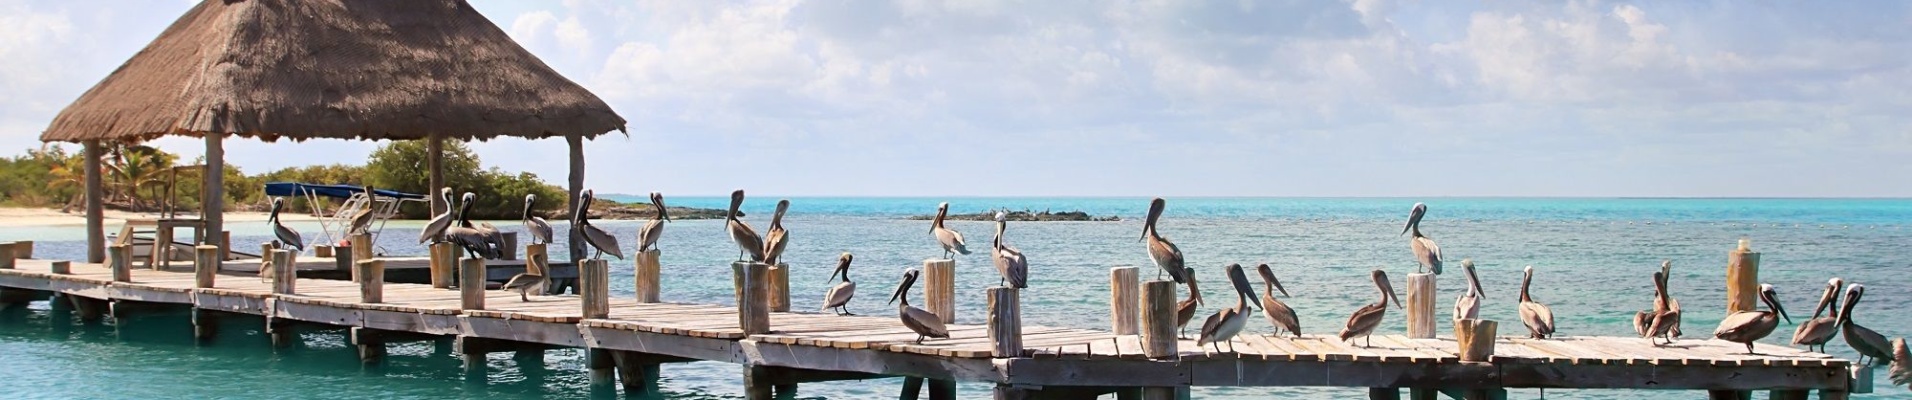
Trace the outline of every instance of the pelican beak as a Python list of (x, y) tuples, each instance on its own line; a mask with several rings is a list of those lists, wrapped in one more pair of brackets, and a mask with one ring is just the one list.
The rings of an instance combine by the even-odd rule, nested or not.
[[(1239, 264), (1231, 264), (1226, 267), (1230, 282), (1239, 294), (1245, 298), (1258, 298), (1247, 278), (1243, 269)], [(1249, 302), (1253, 307), (1259, 307), (1258, 302)]]
[(916, 274), (910, 273), (906, 273), (902, 282), (895, 291), (889, 302), (890, 304), (894, 304), (904, 296), (916, 280)]
[(833, 270), (832, 274), (826, 283), (833, 281), (840, 275), (847, 276), (847, 270), (851, 261), (851, 256), (846, 252), (840, 259), (839, 265)]
[(1257, 267), (1258, 272), (1261, 276), (1263, 280), (1267, 282), (1271, 285), (1285, 297), (1291, 297), (1273, 273), (1271, 268), (1266, 264), (1262, 264)]
[(1375, 277), (1377, 285), (1388, 295), (1394, 305), (1399, 309), (1403, 307), (1394, 289), (1393, 289), (1389, 280), (1384, 273), (1377, 271)]
[(1769, 304), (1779, 316), (1786, 320), (1788, 324), (1792, 323), (1789, 316), (1782, 305), (1777, 298), (1775, 291), (1769, 290), (1765, 292)]

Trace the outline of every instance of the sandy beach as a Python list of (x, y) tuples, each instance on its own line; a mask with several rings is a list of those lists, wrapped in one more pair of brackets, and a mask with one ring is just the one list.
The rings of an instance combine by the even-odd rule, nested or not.
[[(0, 208), (0, 227), (85, 225), (85, 218), (83, 210), (76, 209), (71, 213), (65, 213), (53, 208), (10, 208)], [(121, 225), (128, 218), (160, 218), (160, 213), (142, 213), (112, 210), (105, 210), (104, 215), (105, 219), (104, 224), (109, 227)], [(227, 212), (224, 220), (228, 222), (255, 222), (267, 220), (268, 212)], [(288, 221), (310, 221), (316, 219), (307, 214), (282, 214), (281, 219)], [(182, 217), (193, 217), (193, 214), (181, 214)]]

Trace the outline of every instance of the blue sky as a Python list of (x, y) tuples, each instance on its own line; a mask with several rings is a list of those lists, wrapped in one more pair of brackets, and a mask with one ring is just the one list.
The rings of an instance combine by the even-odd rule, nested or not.
[[(1900, 2), (1645, 2), (1203, 1), (556, 1), (477, 0), (472, 5), (557, 70), (597, 93), (630, 122), (630, 136), (613, 135), (589, 143), (587, 184), (601, 192), (711, 195), (742, 187), (761, 195), (1450, 196), (1912, 196), (1912, 34), (1912, 5)], [(31, 148), (53, 115), (135, 52), (193, 3), (181, 0), (94, 2), (0, 0), (0, 116), (0, 149)], [(376, 144), (356, 141), (231, 142), (228, 161), (254, 172), (296, 165), (360, 161)], [(563, 141), (498, 140), (473, 145), (488, 164), (563, 179)], [(198, 142), (163, 138), (159, 147), (196, 156)]]

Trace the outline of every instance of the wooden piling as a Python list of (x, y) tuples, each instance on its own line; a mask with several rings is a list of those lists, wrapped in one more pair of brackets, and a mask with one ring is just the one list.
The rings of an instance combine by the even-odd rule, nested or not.
[(1860, 394), (1868, 394), (1873, 393), (1874, 379), (1874, 372), (1875, 368), (1862, 364), (1848, 366), (1849, 385), (1847, 393)]
[(1774, 400), (1808, 400), (1810, 391), (1806, 390), (1772, 390), (1769, 395), (1769, 399)]
[[(770, 377), (766, 367), (758, 366), (745, 366), (743, 383), (745, 387), (745, 396), (746, 400), (773, 400), (773, 386), (769, 379)], [(765, 265), (760, 263), (758, 265)]]
[(589, 383), (593, 386), (608, 387), (613, 382), (616, 366), (614, 351), (610, 350), (591, 348), (583, 349)]
[(1729, 390), (1708, 390), (1708, 400), (1751, 400), (1751, 391)]
[(50, 262), (50, 273), (55, 274), (66, 275), (71, 274), (71, 261), (67, 260), (56, 260)]
[(349, 248), (349, 259), (352, 264), (347, 264), (343, 266), (352, 269), (351, 279), (355, 282), (359, 281), (360, 277), (357, 273), (357, 269), (352, 267), (359, 261), (374, 259), (374, 250), (375, 246), (373, 236), (369, 233), (361, 233), (352, 235), (349, 239), (351, 245)]
[(545, 283), (532, 291), (539, 295), (548, 295), (552, 274), (547, 251), (547, 244), (542, 243), (526, 244), (525, 251), (525, 258), (526, 272), (532, 274), (546, 277)]
[(273, 250), (270, 254), (273, 266), (273, 293), (278, 294), (296, 294), (296, 275), (295, 252), (290, 250)]
[(788, 263), (781, 263), (770, 267), (767, 274), (769, 291), (768, 300), (769, 312), (789, 312), (790, 308), (788, 269)]
[(452, 277), (459, 253), (455, 245), (449, 242), (440, 242), (430, 245), (429, 250), (430, 261), (429, 265), (430, 281), (434, 288), (443, 289), (451, 288), (453, 282)]
[(218, 258), (221, 253), (221, 247), (209, 245), (197, 245), (195, 249), (194, 279), (196, 288), (212, 288), (215, 284), (215, 278), (222, 262)]
[(499, 233), (499, 241), (503, 244), (500, 248), (499, 258), (503, 260), (517, 260), (518, 238), (518, 232), (514, 231), (505, 231)]
[(130, 282), (131, 278), (131, 261), (132, 257), (130, 244), (119, 244), (111, 246), (108, 250), (108, 256), (109, 268), (111, 269), (112, 281), (117, 282)]
[(232, 248), (231, 231), (220, 231), (220, 241), (218, 245), (221, 249), (220, 259), (223, 261), (233, 259), (231, 255)]
[(629, 351), (611, 351), (614, 362), (618, 379), (625, 391), (626, 397), (644, 399), (661, 397), (661, 391), (659, 386), (661, 363), (650, 359), (641, 353)]
[(607, 318), (609, 313), (609, 292), (608, 261), (600, 259), (587, 259), (579, 263), (579, 293), (583, 318), (596, 319)]
[(1369, 389), (1369, 400), (1400, 400), (1400, 393), (1398, 388), (1389, 388), (1378, 387)]
[(14, 269), (16, 264), (15, 251), (16, 242), (4, 242), (0, 244), (0, 269)]
[(739, 327), (746, 334), (761, 334), (770, 332), (768, 299), (769, 295), (769, 266), (763, 263), (743, 262), (736, 262), (732, 264), (734, 281), (737, 285), (739, 317)]
[(925, 310), (937, 315), (944, 324), (953, 324), (955, 320), (954, 296), (955, 264), (954, 260), (944, 259), (931, 259), (923, 261), (924, 303)]
[(1758, 268), (1760, 253), (1750, 250), (1750, 239), (1739, 239), (1737, 248), (1728, 254), (1727, 277), (1727, 314), (1744, 311), (1752, 311), (1759, 303), (1757, 296), (1759, 291)]
[(1176, 324), (1176, 284), (1171, 281), (1158, 281), (1142, 282), (1141, 293), (1141, 321), (1143, 349), (1146, 356), (1152, 359), (1162, 359), (1175, 358), (1178, 354)]
[(1139, 296), (1139, 271), (1137, 267), (1131, 266), (1111, 268), (1110, 272), (1111, 292), (1112, 332), (1117, 335), (1134, 335), (1139, 334), (1138, 306)]
[(207, 344), (216, 338), (218, 331), (218, 313), (220, 312), (196, 307), (191, 309), (191, 319), (194, 329), (194, 337), (199, 344)]
[(66, 297), (73, 306), (75, 311), (82, 322), (96, 322), (103, 319), (107, 306), (107, 301), (83, 296), (73, 295), (69, 295), (64, 297)]
[(29, 241), (14, 241), (13, 258), (18, 259), (34, 259), (34, 241), (27, 240)]
[(1433, 338), (1435, 334), (1435, 309), (1437, 289), (1435, 275), (1426, 273), (1414, 273), (1408, 275), (1407, 297), (1405, 306), (1407, 317), (1407, 336), (1411, 338)]
[(459, 286), (461, 310), (485, 310), (486, 266), (485, 259), (468, 259), (461, 262), (459, 273)]
[(905, 377), (899, 393), (899, 400), (918, 400), (922, 390), (925, 379), (920, 377), (910, 376)]
[[(369, 364), (375, 364), (381, 361), (387, 353), (386, 344), (381, 335), (371, 329), (359, 327), (351, 327), (349, 331), (349, 341), (357, 348), (359, 357), (362, 363)], [(355, 269), (371, 263), (383, 263), (379, 260), (360, 260), (355, 265)]]
[(360, 299), (361, 303), (382, 303), (385, 262), (379, 259), (358, 260), (354, 269), (355, 275), (359, 276)]
[(345, 258), (349, 259), (349, 251), (342, 256), (338, 253), (334, 251), (334, 247), (330, 245), (319, 244), (311, 246), (315, 256), (321, 258)]
[(1011, 358), (1020, 357), (1023, 350), (1019, 295), (1019, 289), (999, 286), (987, 289), (989, 314), (987, 325), (988, 337), (992, 345), (992, 356), (996, 358)]
[(149, 255), (146, 266), (152, 270), (164, 270), (170, 263), (173, 250), (173, 228), (165, 224), (159, 224), (154, 231), (154, 240), (149, 250)]
[(260, 250), (259, 254), (261, 259), (259, 270), (260, 279), (267, 280), (273, 279), (276, 275), (272, 269), (272, 252), (278, 248), (277, 243), (270, 241), (260, 243)]
[(1454, 326), (1456, 341), (1459, 348), (1456, 352), (1462, 362), (1487, 362), (1494, 353), (1495, 339), (1497, 332), (1497, 322), (1492, 320), (1465, 319), (1456, 321)]
[(956, 386), (954, 380), (934, 379), (928, 379), (927, 384), (930, 400), (956, 400)]
[(660, 258), (661, 252), (655, 248), (646, 250), (635, 255), (635, 271), (634, 275), (636, 299), (637, 303), (656, 303), (660, 301), (660, 279), (661, 269)]

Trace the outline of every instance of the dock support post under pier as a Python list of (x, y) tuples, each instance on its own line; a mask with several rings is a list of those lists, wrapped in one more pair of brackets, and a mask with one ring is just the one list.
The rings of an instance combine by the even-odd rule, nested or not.
[(1752, 396), (1750, 391), (1729, 390), (1708, 390), (1708, 400), (1751, 400)]
[(662, 396), (659, 384), (662, 360), (643, 353), (628, 351), (608, 351), (615, 364), (616, 374), (627, 398), (642, 399), (656, 399)]
[(191, 311), (191, 318), (194, 329), (194, 336), (198, 344), (204, 345), (209, 344), (217, 337), (219, 331), (218, 326), (221, 312), (212, 310), (194, 307)]
[(899, 399), (904, 400), (918, 400), (926, 381), (929, 388), (929, 399), (934, 400), (955, 400), (955, 382), (950, 380), (930, 379), (918, 377), (906, 377), (902, 389)]
[(381, 362), (386, 355), (387, 351), (383, 337), (375, 330), (359, 327), (352, 327), (349, 332), (349, 340), (357, 349), (358, 356), (363, 364), (375, 364)]
[(745, 389), (745, 400), (773, 400), (773, 388), (768, 376), (767, 368), (759, 366), (743, 366), (744, 374), (743, 381)]
[(593, 386), (603, 386), (607, 387), (612, 383), (616, 368), (616, 361), (612, 350), (587, 348), (583, 350), (589, 383)]
[(66, 295), (73, 307), (82, 322), (97, 322), (102, 320), (107, 309), (107, 301), (83, 296), (71, 295)]
[(1809, 398), (1809, 391), (1805, 390), (1772, 390), (1770, 393), (1769, 399), (1774, 400), (1805, 400)]
[(294, 322), (277, 318), (266, 317), (266, 332), (273, 348), (278, 349), (288, 348), (292, 346), (297, 337), (293, 330)]

